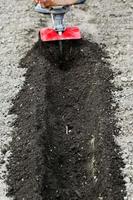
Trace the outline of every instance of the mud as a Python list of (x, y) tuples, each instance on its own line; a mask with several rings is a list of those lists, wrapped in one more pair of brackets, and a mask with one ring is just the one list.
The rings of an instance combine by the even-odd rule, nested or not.
[(123, 200), (125, 193), (125, 187), (120, 168), (125, 167), (121, 159), (118, 146), (115, 144), (113, 136), (118, 134), (114, 112), (116, 108), (110, 107), (113, 102), (112, 95), (112, 91), (116, 89), (112, 83), (113, 73), (109, 65), (104, 59), (108, 57), (102, 48), (95, 43), (83, 40), (79, 42), (72, 42), (71, 45), (65, 44), (65, 50), (63, 59), (61, 59), (58, 53), (58, 46), (57, 44), (40, 47), (38, 42), (20, 63), (20, 68), (27, 68), (24, 86), (17, 96), (13, 101), (14, 105), (10, 113), (18, 116), (14, 124), (15, 128), (11, 145), (11, 151), (12, 153), (8, 167), (9, 172), (8, 183), (10, 187), (8, 195), (13, 197), (17, 200), (23, 199), (30, 200), (56, 199), (67, 200), (77, 200), (79, 199), (86, 200), (90, 199), (95, 200), (99, 199), (108, 200)]

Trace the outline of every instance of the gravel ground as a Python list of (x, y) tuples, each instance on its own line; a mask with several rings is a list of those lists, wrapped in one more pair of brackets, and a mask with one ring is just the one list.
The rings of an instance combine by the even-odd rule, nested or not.
[[(120, 145), (123, 154), (122, 156), (126, 165), (123, 171), (125, 177), (127, 192), (125, 199), (132, 200), (133, 198), (133, 142), (132, 129), (133, 119), (132, 121), (133, 113), (132, 108), (133, 100), (132, 102), (133, 94), (132, 90), (133, 76), (132, 66), (133, 58), (132, 60), (133, 50), (133, 40), (131, 36), (133, 35), (133, 25), (132, 21), (133, 17), (133, 6), (131, 0), (124, 1), (120, 0), (108, 2), (107, 0), (101, 0), (99, 3), (95, 0), (89, 2), (89, 9), (85, 7), (80, 11), (77, 7), (75, 14), (72, 11), (71, 15), (73, 22), (78, 23), (82, 29), (86, 37), (89, 37), (95, 41), (106, 44), (106, 49), (109, 53), (111, 66), (116, 75), (114, 81), (115, 85), (121, 87), (122, 91), (115, 91), (114, 98), (119, 105), (119, 109), (116, 113), (116, 117), (118, 118), (118, 126), (121, 126), (120, 136), (116, 138), (116, 142)], [(0, 5), (1, 24), (0, 25), (0, 39), (1, 43), (0, 48), (0, 108), (0, 152), (0, 199), (5, 200), (9, 199), (5, 196), (7, 187), (4, 181), (7, 171), (6, 169), (7, 159), (10, 154), (8, 144), (11, 139), (12, 128), (10, 124), (13, 122), (16, 117), (15, 115), (7, 115), (9, 109), (12, 105), (11, 100), (17, 94), (24, 82), (24, 74), (27, 70), (17, 67), (20, 60), (33, 45), (37, 39), (37, 30), (39, 26), (37, 22), (41, 22), (40, 18), (37, 14), (35, 15), (30, 1), (24, 0), (18, 2), (14, 0), (12, 1), (6, 0), (8, 1), (1, 0)]]

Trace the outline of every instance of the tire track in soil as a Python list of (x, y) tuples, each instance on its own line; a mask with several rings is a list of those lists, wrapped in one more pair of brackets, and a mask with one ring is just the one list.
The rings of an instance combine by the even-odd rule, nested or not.
[(63, 61), (59, 62), (58, 50), (56, 44), (49, 46), (49, 44), (40, 49), (38, 42), (21, 62), (20, 67), (27, 68), (26, 79), (22, 89), (13, 101), (14, 105), (10, 112), (18, 115), (14, 124), (15, 128), (11, 145), (12, 155), (8, 166), (9, 174), (8, 179), (9, 191), (8, 195), (12, 195), (16, 200), (41, 200), (45, 199), (50, 200), (54, 199), (67, 200), (77, 200), (79, 199), (86, 200), (90, 199), (95, 200), (101, 199), (106, 200), (120, 200), (124, 199), (125, 187), (120, 168), (124, 166), (120, 156), (118, 146), (114, 143), (113, 135), (119, 133), (115, 126), (116, 122), (114, 116), (115, 108), (111, 108), (112, 98), (111, 91), (116, 89), (112, 84), (113, 74), (108, 64), (104, 60), (107, 56), (103, 50), (96, 44), (85, 40), (78, 42), (66, 43)]

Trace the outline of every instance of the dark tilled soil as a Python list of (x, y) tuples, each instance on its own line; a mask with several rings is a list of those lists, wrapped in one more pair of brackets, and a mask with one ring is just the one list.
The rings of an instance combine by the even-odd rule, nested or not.
[(20, 63), (20, 67), (27, 67), (26, 80), (24, 86), (14, 101), (14, 106), (10, 112), (18, 116), (14, 124), (15, 128), (11, 145), (12, 155), (8, 166), (9, 172), (8, 182), (9, 186), (9, 195), (13, 195), (15, 200), (99, 200), (124, 200), (125, 187), (120, 169), (123, 165), (118, 148), (114, 141), (113, 135), (118, 134), (115, 124), (114, 114), (115, 108), (111, 109), (112, 97), (111, 91), (116, 90), (109, 80), (113, 79), (113, 74), (110, 69), (109, 64), (104, 61), (106, 55), (98, 45), (87, 41), (82, 41), (78, 42), (65, 43), (65, 51), (62, 60), (58, 54), (58, 48), (57, 44), (50, 44), (40, 47), (37, 43), (34, 47)]

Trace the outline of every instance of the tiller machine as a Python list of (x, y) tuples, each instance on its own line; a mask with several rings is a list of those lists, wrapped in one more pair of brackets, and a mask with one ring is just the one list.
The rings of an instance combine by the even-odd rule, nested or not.
[[(36, 11), (43, 14), (47, 15), (51, 15), (51, 18), (53, 23), (53, 27), (51, 28), (47, 27), (40, 29), (39, 34), (39, 38), (42, 42), (59, 41), (59, 48), (61, 55), (63, 50), (62, 43), (62, 41), (65, 40), (77, 40), (81, 39), (81, 34), (79, 28), (76, 26), (71, 27), (67, 27), (64, 23), (64, 17), (65, 13), (66, 13), (70, 10), (70, 6), (61, 6), (55, 7), (57, 6), (50, 8), (45, 8), (40, 6), (42, 5), (38, 4), (37, 4), (35, 8), (35, 12)], [(75, 4), (80, 4), (84, 2), (84, 0), (78, 0), (78, 3)]]

